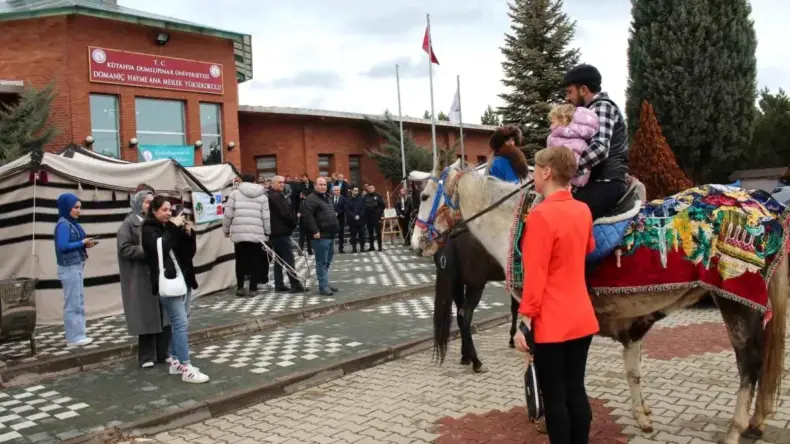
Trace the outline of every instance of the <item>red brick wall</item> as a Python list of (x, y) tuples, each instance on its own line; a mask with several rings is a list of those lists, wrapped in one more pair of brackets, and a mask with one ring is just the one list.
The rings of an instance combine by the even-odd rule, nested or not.
[[(3, 22), (0, 37), (0, 78), (18, 80), (40, 87), (54, 79), (57, 89), (57, 97), (53, 105), (51, 121), (61, 132), (48, 148), (53, 150), (61, 148), (70, 143), (83, 143), (85, 137), (91, 133), (89, 99), (89, 93), (113, 94), (119, 97), (121, 147), (124, 160), (137, 161), (137, 150), (128, 148), (128, 141), (136, 136), (135, 97), (185, 100), (187, 143), (191, 144), (200, 139), (199, 102), (221, 103), (222, 107), (222, 121), (223, 143), (234, 141), (238, 147), (231, 151), (225, 150), (224, 159), (240, 167), (238, 113), (238, 93), (233, 45), (231, 41), (213, 37), (170, 31), (170, 41), (164, 46), (156, 45), (155, 38), (160, 29), (150, 27), (82, 16), (68, 16), (9, 22)], [(89, 82), (88, 59), (88, 46), (93, 46), (173, 57), (221, 63), (224, 68), (225, 91), (223, 95), (217, 95), (93, 83)], [(196, 149), (195, 164), (203, 162), (200, 151)]]
[[(256, 156), (276, 154), (278, 175), (300, 175), (306, 172), (312, 179), (318, 175), (318, 154), (334, 154), (332, 170), (349, 177), (349, 155), (361, 155), (362, 182), (374, 184), (379, 190), (393, 189), (378, 169), (376, 163), (366, 155), (366, 151), (381, 142), (369, 123), (359, 120), (286, 115), (250, 112), (239, 112), (239, 119), (242, 151), (241, 156), (242, 172), (255, 175), (256, 171)], [(477, 156), (485, 156), (488, 152), (488, 140), (491, 132), (467, 129), (464, 134), (465, 150), (469, 163), (477, 164)], [(405, 124), (404, 129), (411, 132), (419, 145), (431, 148), (431, 125)], [(439, 149), (451, 146), (458, 137), (455, 129), (437, 127), (437, 145)]]

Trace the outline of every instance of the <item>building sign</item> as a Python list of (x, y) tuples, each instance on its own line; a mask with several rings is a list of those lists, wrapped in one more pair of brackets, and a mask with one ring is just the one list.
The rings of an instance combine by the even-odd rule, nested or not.
[(103, 83), (204, 93), (215, 94), (223, 94), (223, 68), (221, 64), (130, 52), (103, 48), (88, 47), (90, 78), (91, 82)]
[[(218, 191), (213, 193), (213, 196), (202, 192), (192, 192), (193, 214), (195, 223), (199, 225), (216, 221), (221, 221), (223, 218), (222, 193)], [(212, 203), (212, 197), (214, 198), (214, 202)]]
[(138, 145), (138, 160), (141, 162), (153, 161), (172, 158), (184, 167), (190, 167), (194, 166), (195, 146), (159, 145)]

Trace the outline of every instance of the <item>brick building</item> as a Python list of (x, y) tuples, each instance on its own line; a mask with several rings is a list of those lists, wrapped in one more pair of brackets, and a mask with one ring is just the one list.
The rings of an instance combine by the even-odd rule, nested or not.
[[(384, 186), (383, 176), (364, 152), (380, 142), (364, 115), (299, 109), (238, 106), (238, 83), (252, 79), (251, 36), (217, 29), (119, 6), (115, 0), (0, 0), (0, 102), (10, 102), (23, 84), (40, 88), (52, 83), (56, 90), (50, 122), (59, 132), (48, 148), (55, 151), (73, 143), (85, 145), (100, 153), (130, 161), (138, 161), (140, 156), (176, 157), (182, 163), (200, 164), (229, 162), (245, 172), (265, 176), (276, 172), (287, 176), (306, 173), (312, 177), (335, 170), (355, 179)], [(465, 129), (466, 159), (475, 164), (485, 154), (492, 127), (472, 125)], [(404, 125), (422, 146), (430, 146), (430, 121), (408, 118)], [(447, 122), (437, 124), (437, 145), (450, 147), (457, 137), (458, 127)]]

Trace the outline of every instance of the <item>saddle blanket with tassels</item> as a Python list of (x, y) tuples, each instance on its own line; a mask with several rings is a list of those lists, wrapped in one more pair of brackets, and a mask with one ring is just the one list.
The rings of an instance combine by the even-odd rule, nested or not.
[[(786, 207), (761, 190), (748, 191), (722, 185), (707, 185), (691, 189), (664, 199), (655, 200), (647, 204), (626, 225), (616, 224), (622, 237), (615, 247), (607, 246), (611, 253), (596, 262), (588, 271), (588, 284), (599, 294), (625, 294), (703, 287), (718, 295), (744, 304), (762, 312), (769, 309), (767, 285), (787, 246), (790, 221)], [(519, 294), (523, 286), (522, 254), (519, 247), (524, 234), (526, 215), (533, 200), (525, 193), (517, 207), (511, 234), (511, 250), (506, 276), (508, 287)], [(602, 242), (601, 238), (596, 233), (596, 242)]]

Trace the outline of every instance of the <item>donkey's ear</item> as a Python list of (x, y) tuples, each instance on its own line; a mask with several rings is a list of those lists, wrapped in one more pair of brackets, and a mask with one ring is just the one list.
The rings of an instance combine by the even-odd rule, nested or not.
[(438, 149), (437, 155), (438, 165), (438, 170), (441, 171), (446, 167), (448, 163), (447, 158), (447, 151), (444, 149)]

